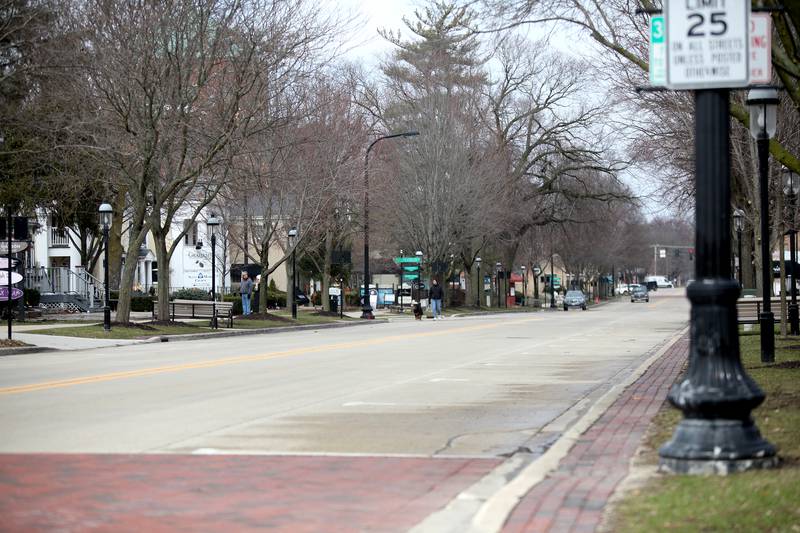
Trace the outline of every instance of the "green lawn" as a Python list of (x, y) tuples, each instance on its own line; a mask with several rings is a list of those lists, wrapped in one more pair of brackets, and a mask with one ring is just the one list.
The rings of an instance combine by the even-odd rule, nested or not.
[(177, 325), (173, 326), (153, 325), (148, 325), (149, 329), (145, 329), (137, 327), (131, 327), (113, 326), (110, 332), (104, 332), (102, 324), (93, 324), (95, 325), (80, 326), (65, 328), (59, 328), (36, 330), (32, 330), (25, 333), (78, 337), (85, 338), (112, 339), (128, 339), (147, 338), (160, 335), (169, 335), (208, 332), (212, 331), (211, 329), (190, 325)]
[[(800, 532), (800, 339), (776, 339), (776, 365), (765, 365), (760, 362), (760, 341), (758, 336), (746, 334), (740, 337), (743, 363), (748, 372), (767, 394), (767, 399), (754, 413), (755, 420), (764, 437), (777, 446), (784, 465), (779, 469), (747, 472), (723, 477), (660, 475), (652, 479), (642, 488), (632, 492), (618, 507), (612, 520), (612, 530), (623, 532), (680, 531), (751, 531)], [(657, 463), (657, 448), (671, 436), (673, 427), (680, 419), (680, 413), (667, 405), (656, 417), (647, 438), (644, 462)]]
[(276, 311), (268, 313), (278, 319), (272, 320), (267, 320), (234, 318), (234, 328), (243, 329), (252, 329), (282, 327), (302, 325), (315, 325), (353, 320), (347, 317), (340, 319), (338, 317), (313, 314), (305, 312), (298, 312), (298, 316), (297, 320), (292, 320), (291, 316), (291, 312), (283, 311)]

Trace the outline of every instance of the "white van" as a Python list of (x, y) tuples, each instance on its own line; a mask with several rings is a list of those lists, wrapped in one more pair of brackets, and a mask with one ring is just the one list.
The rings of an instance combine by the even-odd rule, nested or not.
[(646, 283), (651, 282), (655, 282), (658, 288), (674, 288), (673, 283), (664, 276), (648, 276), (644, 279)]

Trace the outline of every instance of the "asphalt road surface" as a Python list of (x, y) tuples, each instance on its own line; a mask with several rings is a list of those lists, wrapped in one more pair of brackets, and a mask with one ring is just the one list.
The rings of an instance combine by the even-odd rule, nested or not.
[(107, 348), (86, 351), (0, 357), (0, 452), (243, 453), (269, 454), (298, 453), (492, 457), (526, 447), (532, 450), (547, 446), (598, 397), (688, 324), (689, 306), (682, 289), (656, 291), (648, 303), (617, 302), (583, 310), (491, 315), (421, 322), (408, 320), (358, 327)]

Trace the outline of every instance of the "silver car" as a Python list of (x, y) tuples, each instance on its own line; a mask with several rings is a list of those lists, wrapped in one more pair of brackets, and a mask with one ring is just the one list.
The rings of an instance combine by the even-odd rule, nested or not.
[(563, 303), (563, 307), (564, 311), (568, 311), (569, 307), (579, 307), (583, 310), (586, 310), (586, 297), (581, 291), (577, 290), (572, 290), (567, 292), (564, 298)]

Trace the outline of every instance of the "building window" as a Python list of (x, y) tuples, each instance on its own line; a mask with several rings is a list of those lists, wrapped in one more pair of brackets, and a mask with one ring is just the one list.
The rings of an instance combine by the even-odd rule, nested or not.
[(157, 283), (158, 281), (158, 271), (157, 262), (152, 260), (151, 265), (151, 279), (152, 283)]
[(190, 246), (195, 246), (198, 241), (198, 227), (197, 223), (189, 219), (183, 220), (184, 231), (186, 231), (184, 238), (184, 244)]

